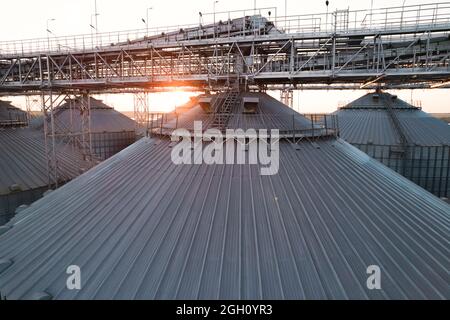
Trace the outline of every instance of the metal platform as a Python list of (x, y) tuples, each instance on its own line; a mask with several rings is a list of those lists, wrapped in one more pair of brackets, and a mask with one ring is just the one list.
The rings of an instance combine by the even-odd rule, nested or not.
[[(282, 17), (276, 16), (276, 10), (269, 8), (246, 12), (216, 13), (215, 23), (199, 23), (192, 25), (80, 36), (0, 42), (0, 90), (2, 94), (23, 93), (50, 88), (55, 91), (68, 90), (89, 90), (99, 92), (109, 92), (129, 88), (146, 88), (151, 90), (169, 86), (185, 86), (200, 89), (222, 89), (236, 78), (250, 89), (275, 88), (280, 85), (303, 88), (318, 85), (343, 88), (402, 87), (426, 88), (445, 85), (450, 78), (449, 58), (450, 54), (450, 3), (441, 3), (357, 11), (342, 10), (331, 13)], [(204, 14), (204, 21), (211, 16)]]

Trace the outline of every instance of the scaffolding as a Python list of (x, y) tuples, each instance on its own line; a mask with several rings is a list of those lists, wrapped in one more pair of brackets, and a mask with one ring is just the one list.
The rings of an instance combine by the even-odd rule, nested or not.
[(148, 128), (149, 120), (149, 99), (148, 92), (142, 91), (137, 91), (133, 94), (134, 102), (134, 118), (136, 125), (136, 130), (138, 134), (142, 134), (146, 135), (146, 132)]
[(40, 100), (38, 96), (26, 96), (26, 110), (29, 124), (31, 120), (38, 118), (39, 114), (42, 110)]
[[(236, 13), (216, 13), (224, 18), (215, 23), (206, 23), (185, 26), (102, 34), (95, 35), (99, 45), (89, 46), (90, 35), (70, 37), (53, 38), (43, 47), (41, 39), (7, 42), (0, 42), (0, 92), (19, 92), (41, 90), (41, 84), (51, 82), (53, 91), (68, 88), (100, 92), (113, 89), (140, 88), (147, 90), (155, 90), (170, 86), (192, 86), (203, 91), (212, 86), (214, 90), (220, 90), (227, 85), (232, 77), (240, 76), (251, 90), (260, 86), (293, 85), (299, 84), (305, 87), (319, 84), (332, 89), (334, 85), (344, 88), (349, 85), (366, 89), (377, 88), (407, 88), (412, 85), (423, 88), (439, 85), (449, 86), (450, 70), (450, 3), (433, 4), (366, 10), (338, 10), (332, 13), (281, 17), (268, 14), (269, 9), (258, 9), (256, 14), (236, 17)], [(203, 21), (209, 15), (203, 14)]]
[[(43, 117), (43, 124), (45, 147), (47, 161), (48, 181), (49, 188), (59, 187), (60, 177), (58, 166), (58, 150), (63, 150), (62, 145), (70, 147), (75, 146), (79, 147), (83, 155), (83, 160), (93, 164), (94, 158), (92, 150), (92, 142), (90, 112), (90, 96), (88, 92), (73, 96), (66, 93), (55, 93), (51, 91), (43, 91), (41, 95), (41, 102)], [(58, 121), (56, 116), (59, 108), (67, 101), (71, 102), (73, 100), (78, 100), (80, 103), (79, 111), (81, 119), (81, 126), (79, 130), (74, 129), (72, 125), (67, 126), (63, 121)], [(71, 106), (71, 113), (75, 111)]]
[(294, 103), (293, 100), (293, 96), (294, 90), (292, 89), (282, 89), (280, 92), (280, 101), (291, 108), (293, 108)]

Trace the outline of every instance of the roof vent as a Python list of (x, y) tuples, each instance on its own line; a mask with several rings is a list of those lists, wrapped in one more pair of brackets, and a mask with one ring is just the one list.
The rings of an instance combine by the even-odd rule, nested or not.
[(40, 292), (36, 292), (31, 295), (30, 300), (37, 300), (41, 301), (48, 300), (52, 300), (53, 298), (54, 297), (50, 294), (44, 291)]
[(5, 233), (10, 229), (12, 228), (9, 226), (0, 226), (0, 235), (1, 235)]
[(13, 263), (14, 262), (10, 259), (0, 259), (0, 273), (1, 273), (10, 267)]
[(54, 191), (50, 189), (48, 190), (43, 193), (43, 197), (47, 196), (53, 192)]
[(396, 95), (392, 95), (391, 99), (392, 97), (392, 100), (395, 100), (399, 97)]
[(379, 94), (373, 94), (372, 97), (374, 100), (378, 100), (379, 98)]
[(203, 110), (207, 113), (209, 113), (213, 110), (211, 110), (211, 106), (212, 98), (210, 97), (203, 97), (199, 99), (199, 104)]
[(15, 214), (19, 214), (20, 213), (29, 207), (28, 205), (20, 205), (20, 206), (16, 208), (15, 213)]
[(246, 114), (254, 114), (258, 111), (257, 110), (259, 103), (259, 98), (255, 97), (244, 97), (243, 100), (243, 104), (244, 108), (243, 113)]
[(10, 186), (9, 189), (12, 192), (18, 192), (22, 191), (22, 189), (19, 184), (14, 184)]

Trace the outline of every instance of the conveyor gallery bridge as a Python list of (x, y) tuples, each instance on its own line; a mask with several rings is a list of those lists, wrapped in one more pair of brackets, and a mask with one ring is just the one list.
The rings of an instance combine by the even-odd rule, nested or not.
[(281, 17), (277, 16), (275, 7), (255, 10), (200, 15), (199, 23), (192, 25), (77, 36), (0, 42), (0, 90), (2, 94), (27, 93), (45, 90), (61, 91), (70, 90), (88, 90), (99, 93), (137, 88), (156, 89), (171, 86), (217, 90), (238, 79), (241, 85), (256, 89), (291, 88), (369, 88), (374, 87), (395, 88), (427, 88), (435, 86), (446, 86), (450, 76), (449, 60), (450, 56), (450, 3), (441, 3), (357, 11), (339, 10), (326, 14), (315, 14)]

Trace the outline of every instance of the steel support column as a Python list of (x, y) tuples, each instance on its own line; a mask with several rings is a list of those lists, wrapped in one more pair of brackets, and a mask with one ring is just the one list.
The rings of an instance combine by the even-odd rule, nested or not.
[(143, 133), (147, 135), (149, 119), (149, 112), (148, 93), (144, 91), (139, 91), (134, 94), (134, 119), (136, 123), (137, 128), (136, 128), (138, 133)]
[(80, 101), (80, 107), (81, 129), (81, 148), (84, 156), (84, 160), (91, 161), (93, 160), (92, 138), (91, 129), (91, 101), (89, 91), (82, 94)]
[(41, 102), (38, 96), (25, 96), (26, 100), (26, 109), (28, 121), (28, 123), (33, 119), (37, 117), (37, 116), (33, 113), (42, 111)]
[(57, 188), (59, 183), (59, 175), (57, 154), (56, 147), (56, 127), (55, 123), (54, 110), (61, 96), (59, 95), (54, 96), (52, 91), (47, 92), (42, 92), (41, 98), (44, 123), (43, 126), (44, 132), (44, 136), (45, 150), (47, 162), (48, 184), (49, 189), (53, 188), (53, 187)]
[(293, 89), (282, 89), (280, 93), (280, 99), (282, 103), (292, 108), (293, 108)]
[[(48, 183), (49, 188), (57, 188), (64, 179), (60, 176), (61, 171), (59, 167), (59, 153), (64, 150), (66, 151), (75, 146), (79, 148), (83, 154), (84, 166), (91, 166), (94, 160), (92, 146), (90, 110), (90, 100), (89, 93), (85, 93), (80, 96), (74, 98), (67, 94), (63, 93), (55, 93), (51, 91), (42, 91), (41, 98), (42, 110), (44, 117), (43, 126), (44, 134), (45, 152), (47, 161)], [(71, 118), (73, 112), (72, 103), (78, 102), (80, 115), (81, 129), (74, 128), (72, 124), (68, 124), (62, 121), (55, 116), (56, 112), (67, 102), (70, 106)]]

